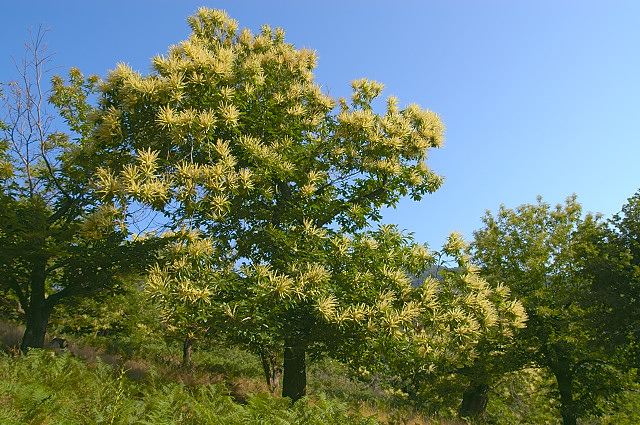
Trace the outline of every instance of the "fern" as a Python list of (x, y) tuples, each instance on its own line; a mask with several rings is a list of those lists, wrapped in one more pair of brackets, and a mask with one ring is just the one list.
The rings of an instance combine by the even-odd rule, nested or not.
[(349, 413), (348, 405), (323, 396), (311, 403), (304, 398), (292, 406), (289, 400), (274, 397), (266, 393), (250, 396), (246, 405), (236, 404), (223, 384), (192, 386), (171, 382), (163, 382), (159, 379), (136, 382), (128, 379), (123, 368), (114, 370), (112, 366), (98, 361), (95, 366), (89, 367), (83, 361), (66, 354), (58, 355), (42, 350), (31, 350), (28, 355), (12, 358), (0, 354), (0, 423), (4, 425), (23, 424), (91, 424), (120, 425), (129, 424), (170, 425), (174, 424), (187, 425), (322, 425), (326, 424), (355, 425), (366, 425), (378, 423), (358, 414)]

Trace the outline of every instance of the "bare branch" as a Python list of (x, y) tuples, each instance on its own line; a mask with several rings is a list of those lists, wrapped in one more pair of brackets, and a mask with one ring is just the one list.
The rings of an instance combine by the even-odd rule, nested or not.
[[(3, 107), (5, 111), (8, 128), (5, 133), (10, 143), (11, 151), (16, 159), (21, 163), (22, 172), (19, 176), (27, 188), (30, 197), (34, 196), (40, 185), (51, 185), (66, 198), (71, 198), (56, 175), (56, 166), (53, 162), (52, 151), (55, 147), (50, 147), (48, 141), (53, 118), (46, 110), (48, 90), (44, 87), (43, 78), (54, 69), (49, 66), (54, 54), (48, 52), (45, 37), (49, 30), (41, 25), (35, 31), (31, 29), (29, 39), (25, 41), (26, 50), (23, 58), (19, 61), (13, 58), (20, 80), (9, 84), (11, 94), (4, 101)], [(49, 174), (43, 179), (38, 178), (35, 171), (38, 164), (44, 165)]]

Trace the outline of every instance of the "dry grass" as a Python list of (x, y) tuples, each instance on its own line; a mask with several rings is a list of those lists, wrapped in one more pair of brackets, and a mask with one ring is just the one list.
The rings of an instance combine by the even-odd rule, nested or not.
[(0, 322), (0, 348), (8, 352), (12, 352), (18, 350), (22, 337), (24, 333), (24, 327), (4, 322)]
[(390, 410), (380, 410), (377, 406), (365, 403), (360, 406), (359, 411), (363, 416), (369, 417), (374, 416), (380, 424), (397, 425), (465, 425), (468, 423), (463, 420), (459, 419), (446, 419), (434, 417), (430, 417), (417, 412)]
[[(248, 395), (269, 392), (267, 385), (260, 379), (255, 379), (245, 376), (226, 376), (222, 368), (213, 368), (209, 366), (200, 367), (196, 365), (189, 367), (182, 366), (179, 358), (167, 358), (166, 362), (153, 364), (145, 359), (133, 358), (113, 353), (106, 349), (94, 347), (71, 338), (67, 338), (68, 345), (64, 350), (50, 342), (56, 337), (47, 335), (44, 348), (58, 353), (66, 351), (83, 360), (90, 366), (95, 366), (98, 361), (114, 366), (114, 370), (124, 369), (127, 377), (132, 380), (139, 381), (146, 379), (151, 368), (155, 368), (157, 374), (167, 381), (181, 382), (188, 386), (194, 386), (224, 383), (232, 397), (238, 402), (245, 403)], [(16, 355), (20, 353), (19, 347), (24, 331), (24, 327), (16, 324), (0, 322), (0, 347), (5, 351)]]
[[(257, 381), (254, 379), (243, 377), (236, 377), (227, 382), (227, 387), (231, 395), (237, 403), (246, 403), (248, 394), (253, 394), (270, 393), (269, 389), (265, 382)], [(280, 394), (277, 388), (275, 391), (270, 394), (277, 396)]]

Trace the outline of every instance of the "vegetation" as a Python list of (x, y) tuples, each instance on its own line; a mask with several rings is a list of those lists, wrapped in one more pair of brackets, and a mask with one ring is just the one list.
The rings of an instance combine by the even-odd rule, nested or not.
[[(87, 149), (91, 144), (90, 129), (85, 121), (90, 108), (85, 101), (99, 83), (96, 77), (85, 78), (76, 70), (71, 70), (69, 78), (76, 89), (72, 97), (65, 97), (61, 91), (50, 98), (43, 81), (51, 59), (44, 42), (45, 30), (33, 34), (23, 61), (16, 65), (21, 80), (4, 85), (0, 115), (1, 152), (0, 225), (0, 288), (16, 302), (16, 310), (24, 316), (26, 328), (22, 344), (23, 351), (30, 347), (42, 347), (50, 315), (55, 307), (63, 303), (117, 287), (122, 276), (135, 270), (143, 270), (153, 253), (150, 243), (129, 239), (127, 230), (117, 225), (115, 212), (96, 197), (90, 177), (99, 165)], [(68, 122), (76, 140), (53, 129), (53, 116), (48, 113), (46, 106), (60, 105), (63, 117), (72, 109), (74, 115)]]
[(292, 406), (289, 400), (274, 398), (265, 393), (249, 397), (245, 404), (235, 403), (224, 386), (220, 384), (189, 386), (174, 382), (163, 382), (152, 378), (146, 381), (137, 382), (126, 378), (124, 368), (114, 373), (112, 367), (100, 362), (93, 368), (87, 367), (85, 363), (67, 354), (57, 356), (50, 352), (35, 350), (20, 358), (10, 359), (4, 356), (0, 358), (0, 392), (4, 395), (0, 399), (0, 421), (4, 424), (47, 424), (70, 423), (121, 424), (135, 423), (144, 424), (297, 424), (375, 424), (376, 420), (364, 418), (361, 414), (349, 412), (345, 403), (320, 397), (312, 404), (305, 400)]
[(588, 253), (590, 260), (584, 272), (592, 282), (589, 302), (597, 306), (598, 314), (592, 322), (600, 336), (609, 349), (609, 354), (619, 355), (626, 364), (637, 368), (640, 364), (640, 346), (639, 342), (640, 328), (640, 316), (636, 307), (640, 290), (640, 191), (637, 191), (622, 208), (621, 212), (612, 218), (608, 227), (592, 241), (593, 250)]
[[(34, 34), (18, 71), (20, 82), (3, 84), (0, 126), (0, 313), (4, 320), (0, 364), (0, 423), (243, 423), (294, 424), (555, 423), (637, 423), (639, 338), (638, 298), (640, 257), (640, 191), (610, 221), (583, 212), (575, 196), (554, 208), (543, 202), (486, 214), (471, 246), (453, 233), (438, 253), (392, 225), (378, 225), (382, 210), (407, 196), (417, 200), (438, 189), (443, 179), (426, 166), (427, 151), (442, 145), (444, 127), (437, 114), (414, 105), (401, 109), (391, 96), (382, 115), (371, 106), (384, 87), (370, 80), (355, 80), (351, 100), (329, 98), (314, 81), (315, 53), (286, 43), (283, 30), (263, 26), (257, 35), (243, 28), (223, 12), (203, 8), (190, 18), (191, 37), (152, 60), (153, 72), (144, 76), (121, 64), (102, 81), (72, 68), (67, 78), (53, 77), (50, 92), (43, 80), (48, 60), (42, 31)], [(23, 328), (19, 350), (10, 335)], [(54, 123), (68, 127), (65, 134), (54, 129)]]
[[(277, 379), (270, 367), (275, 356), (283, 356), (283, 396), (296, 400), (306, 394), (306, 355), (329, 355), (361, 369), (375, 369), (392, 351), (423, 352), (422, 365), (469, 357), (480, 336), (497, 326), (517, 328), (525, 321), (520, 305), (481, 280), (461, 256), (459, 276), (412, 287), (412, 276), (423, 276), (436, 260), (426, 247), (388, 225), (371, 230), (383, 207), (395, 205), (403, 195), (417, 200), (438, 188), (442, 180), (425, 164), (428, 150), (442, 145), (444, 127), (437, 115), (413, 105), (400, 110), (396, 98), (389, 98), (385, 115), (375, 113), (371, 104), (384, 88), (378, 82), (355, 80), (351, 102), (329, 98), (313, 80), (315, 52), (297, 49), (284, 41), (284, 31), (266, 26), (255, 36), (222, 12), (203, 8), (188, 20), (192, 30), (190, 39), (170, 48), (168, 55), (153, 58), (153, 73), (143, 76), (122, 65), (110, 73), (101, 87), (100, 107), (92, 117), (94, 148), (131, 153), (99, 171), (100, 190), (115, 210), (134, 202), (164, 213), (172, 230), (185, 237), (168, 248), (150, 274), (148, 290), (161, 307), (166, 325), (183, 332), (185, 340), (199, 339), (208, 334), (221, 331), (234, 341), (242, 342), (264, 356), (265, 376)], [(455, 255), (458, 241), (453, 237), (447, 248)]]
[[(565, 425), (575, 425), (578, 418), (601, 413), (599, 399), (612, 397), (625, 386), (621, 375), (630, 365), (622, 363), (594, 323), (600, 321), (604, 311), (599, 303), (594, 301), (592, 287), (596, 283), (587, 272), (597, 260), (597, 243), (604, 243), (602, 238), (609, 232), (600, 217), (588, 214), (583, 216), (580, 205), (573, 196), (554, 208), (539, 199), (536, 205), (523, 205), (512, 211), (502, 206), (495, 217), (489, 213), (483, 219), (485, 227), (476, 232), (473, 247), (474, 257), (482, 267), (483, 274), (506, 283), (526, 307), (529, 321), (509, 351), (491, 360), (501, 364), (497, 371), (503, 373), (505, 369), (518, 370), (532, 365), (547, 369), (555, 378), (559, 397), (560, 411)], [(486, 385), (491, 378), (486, 368), (478, 375)], [(620, 295), (634, 297), (631, 291)], [(613, 327), (618, 328), (623, 321), (619, 320)], [(475, 364), (486, 366), (486, 361)]]

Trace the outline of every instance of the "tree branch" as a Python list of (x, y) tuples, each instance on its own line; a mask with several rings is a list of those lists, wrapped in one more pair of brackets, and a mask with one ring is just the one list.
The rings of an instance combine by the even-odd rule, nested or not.
[(28, 300), (28, 294), (24, 292), (18, 282), (9, 279), (8, 283), (10, 288), (11, 288), (18, 298), (18, 300), (22, 308), (26, 308), (28, 310), (29, 303)]
[(317, 222), (316, 224), (318, 227), (322, 227), (330, 222), (339, 214), (347, 210), (350, 206), (355, 205), (362, 205), (366, 200), (371, 201), (377, 198), (386, 192), (386, 186), (387, 180), (386, 176), (385, 176), (380, 187), (366, 194), (359, 196), (353, 198), (344, 202), (341, 206), (335, 209), (329, 216), (324, 219)]
[(47, 218), (47, 222), (50, 224), (54, 223), (66, 214), (72, 206), (76, 203), (77, 199), (72, 198), (68, 196), (65, 202), (56, 212), (52, 214)]

